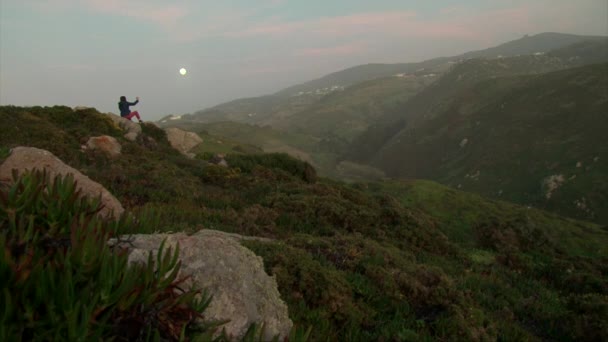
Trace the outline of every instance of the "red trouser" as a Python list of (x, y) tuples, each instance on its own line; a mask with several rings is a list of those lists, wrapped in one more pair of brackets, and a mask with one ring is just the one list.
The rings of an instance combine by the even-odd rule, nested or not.
[(126, 116), (123, 117), (126, 119), (131, 120), (131, 118), (135, 116), (138, 120), (141, 120), (139, 113), (136, 111), (134, 111), (132, 112)]

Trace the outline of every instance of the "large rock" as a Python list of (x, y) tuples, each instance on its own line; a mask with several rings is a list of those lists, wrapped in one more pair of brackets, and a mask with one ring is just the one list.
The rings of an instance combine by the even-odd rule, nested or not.
[(67, 165), (51, 153), (45, 150), (29, 147), (16, 147), (11, 150), (10, 156), (0, 165), (0, 183), (8, 184), (12, 182), (12, 170), (17, 169), (19, 174), (27, 170), (39, 169), (40, 170), (46, 169), (50, 176), (53, 178), (57, 175), (63, 175), (72, 174), (77, 184), (77, 188), (84, 195), (94, 198), (101, 196), (101, 201), (103, 208), (99, 214), (105, 217), (111, 217), (118, 218), (124, 211), (124, 209), (119, 201), (108, 191), (102, 186), (81, 173), (77, 170)]
[[(223, 326), (232, 339), (240, 339), (252, 323), (265, 323), (265, 340), (269, 340), (276, 335), (287, 337), (293, 324), (289, 318), (287, 306), (280, 297), (275, 278), (269, 276), (265, 273), (262, 259), (251, 251), (241, 245), (238, 240), (247, 239), (239, 235), (210, 230), (202, 230), (190, 236), (184, 233), (171, 234), (133, 235), (121, 246), (128, 249), (130, 262), (147, 263), (149, 251), (156, 252), (162, 241), (166, 238), (166, 247), (172, 247), (173, 252), (178, 243), (180, 251), (179, 256), (182, 263), (180, 275), (192, 275), (191, 279), (197, 287), (207, 289), (213, 297), (210, 305), (204, 313), (207, 320), (231, 320)], [(186, 288), (193, 283), (185, 284)]]
[(135, 141), (142, 131), (140, 124), (131, 121), (121, 117), (121, 116), (111, 113), (106, 113), (107, 116), (121, 129), (126, 132), (124, 136), (127, 140)]
[(193, 159), (194, 154), (190, 153), (191, 149), (203, 142), (202, 138), (201, 138), (195, 133), (186, 131), (176, 128), (167, 128), (166, 130), (167, 138), (172, 147), (181, 153)]
[(118, 141), (114, 137), (103, 135), (104, 136), (93, 137), (89, 138), (86, 144), (86, 148), (94, 150), (98, 150), (104, 153), (110, 157), (116, 157), (120, 155), (122, 147)]

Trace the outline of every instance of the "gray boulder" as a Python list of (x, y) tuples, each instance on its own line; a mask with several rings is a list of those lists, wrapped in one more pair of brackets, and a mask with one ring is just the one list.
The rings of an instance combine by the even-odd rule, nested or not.
[(77, 183), (77, 187), (81, 192), (81, 194), (94, 198), (101, 197), (101, 201), (103, 208), (100, 213), (100, 216), (118, 218), (124, 211), (124, 209), (119, 201), (108, 191), (101, 185), (95, 182), (77, 170), (67, 165), (51, 153), (45, 150), (31, 147), (16, 147), (11, 150), (10, 156), (0, 164), (0, 183), (9, 184), (12, 182), (12, 170), (16, 169), (20, 174), (27, 170), (31, 170), (36, 169), (41, 170), (46, 169), (52, 179), (57, 175), (63, 175), (72, 174)]
[(194, 158), (194, 154), (189, 152), (204, 141), (196, 133), (185, 131), (178, 128), (166, 128), (165, 131), (167, 135), (167, 138), (172, 147), (181, 153), (190, 158)]
[(98, 150), (110, 157), (118, 157), (121, 153), (121, 146), (119, 142), (113, 137), (105, 135), (97, 137), (90, 137), (86, 144), (87, 149)]
[[(179, 257), (182, 263), (180, 275), (192, 275), (190, 284), (183, 284), (186, 288), (194, 283), (196, 287), (207, 289), (214, 297), (204, 314), (207, 320), (230, 320), (223, 327), (232, 339), (240, 339), (252, 323), (265, 323), (265, 333), (264, 340), (271, 340), (273, 336), (278, 335), (282, 338), (287, 337), (293, 324), (288, 315), (288, 308), (280, 297), (275, 278), (268, 276), (265, 272), (262, 259), (251, 251), (241, 245), (239, 241), (246, 238), (239, 235), (210, 230), (202, 230), (190, 236), (184, 233), (144, 235), (133, 235), (121, 246), (129, 250), (129, 262), (147, 263), (149, 251), (156, 253), (162, 241), (166, 239), (166, 248), (172, 247), (172, 251), (179, 244)], [(115, 244), (114, 240), (109, 244)]]
[(127, 140), (131, 141), (135, 141), (142, 131), (141, 125), (130, 120), (125, 119), (118, 115), (111, 113), (106, 113), (107, 116), (121, 129), (126, 132), (124, 136)]

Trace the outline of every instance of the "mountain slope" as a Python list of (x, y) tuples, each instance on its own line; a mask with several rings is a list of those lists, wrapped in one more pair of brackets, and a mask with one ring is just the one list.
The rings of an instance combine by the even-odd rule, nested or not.
[[(290, 88), (275, 94), (254, 98), (236, 100), (190, 115), (184, 115), (178, 121), (195, 123), (199, 122), (232, 121), (260, 125), (269, 125), (275, 128), (314, 136), (319, 139), (329, 139), (334, 144), (342, 145), (350, 143), (356, 136), (362, 133), (373, 123), (377, 123), (385, 113), (389, 113), (402, 102), (423, 89), (448, 70), (457, 62), (476, 56), (491, 56), (495, 62), (485, 62), (491, 65), (484, 69), (474, 64), (476, 74), (467, 75), (474, 79), (464, 81), (471, 82), (487, 77), (544, 72), (596, 62), (606, 58), (606, 38), (557, 34), (548, 33), (524, 38), (489, 49), (465, 54), (451, 58), (440, 58), (419, 63), (387, 65), (367, 65), (353, 68), (327, 76), (323, 82), (314, 85)], [(510, 62), (502, 62), (495, 58), (498, 53), (508, 56), (532, 51), (532, 46), (537, 51), (546, 52), (557, 46), (559, 51), (542, 56), (524, 56), (506, 59)], [(343, 84), (352, 85), (351, 81), (357, 84), (344, 88)], [(426, 93), (438, 91), (434, 88)], [(173, 121), (166, 124), (177, 124)]]
[[(470, 59), (457, 63), (434, 83), (422, 89), (408, 101), (390, 108), (353, 141), (349, 147), (350, 151), (344, 156), (348, 159), (363, 162), (369, 162), (376, 152), (391, 140), (400, 131), (409, 128), (415, 129), (417, 124), (435, 116), (450, 107), (455, 98), (477, 98), (476, 93), (471, 91), (470, 87), (481, 81), (500, 77), (542, 73), (574, 67), (583, 63), (587, 59), (580, 58), (572, 61), (570, 57), (562, 58), (548, 54), (546, 55), (530, 55), (505, 58), (483, 59)], [(604, 60), (608, 60), (608, 54), (603, 56)], [(478, 106), (483, 104), (471, 101)], [(509, 88), (509, 84), (505, 83), (504, 87)]]
[(465, 59), (470, 58), (506, 56), (529, 55), (539, 53), (546, 53), (558, 49), (585, 42), (589, 42), (605, 40), (606, 36), (585, 36), (552, 32), (546, 32), (530, 36), (526, 35), (519, 39), (512, 41), (490, 48), (482, 50), (469, 52), (459, 56)]
[(608, 129), (608, 64), (599, 64), (540, 75), (490, 79), (470, 85), (444, 97), (444, 101), (425, 112), (419, 110), (417, 99), (412, 100), (414, 115), (410, 116), (408, 124), (389, 138), (372, 158), (372, 164), (379, 167), (392, 176), (435, 179), (444, 183), (488, 195), (558, 211), (576, 217), (608, 222), (608, 183), (605, 178), (608, 173), (608, 147), (602, 142)]
[[(158, 227), (164, 231), (189, 232), (209, 228), (270, 239), (243, 243), (263, 259), (266, 272), (275, 277), (282, 297), (289, 306), (289, 314), (296, 325), (312, 329), (310, 341), (447, 340), (606, 340), (608, 336), (608, 231), (595, 224), (563, 218), (551, 213), (487, 199), (426, 181), (364, 183), (351, 185), (317, 177), (309, 165), (284, 155), (227, 155), (228, 167), (208, 164), (199, 159), (188, 159), (170, 147), (163, 130), (152, 124), (142, 124), (142, 136), (135, 141), (128, 141), (110, 119), (94, 110), (75, 111), (67, 107), (40, 108), (0, 107), (0, 159), (1, 163), (13, 146), (26, 145), (47, 149), (111, 191), (138, 218), (156, 218)], [(122, 145), (121, 156), (110, 158), (92, 149), (80, 149), (84, 140), (97, 135), (111, 135)]]
[(307, 91), (335, 85), (345, 86), (362, 82), (370, 79), (386, 77), (399, 73), (410, 73), (423, 68), (432, 68), (450, 61), (481, 57), (494, 58), (498, 56), (506, 57), (520, 55), (530, 55), (538, 52), (544, 53), (578, 43), (592, 40), (605, 39), (605, 37), (597, 36), (587, 36), (548, 32), (534, 35), (527, 35), (521, 38), (486, 49), (468, 52), (463, 54), (450, 57), (442, 57), (416, 63), (374, 64), (369, 64), (353, 67), (327, 75), (318, 79), (281, 90), (278, 94), (293, 94), (302, 91)]
[[(556, 33), (543, 33), (532, 36), (528, 36), (487, 49), (465, 53), (457, 56), (436, 58), (425, 61), (413, 63), (379, 64), (368, 64), (353, 67), (333, 73), (320, 78), (284, 89), (274, 94), (252, 98), (239, 99), (194, 113), (189, 119), (203, 122), (222, 121), (226, 120), (257, 124), (272, 124), (273, 118), (279, 118), (304, 110), (308, 105), (316, 103), (323, 96), (317, 96), (333, 92), (332, 89), (341, 89), (363, 82), (379, 78), (384, 78), (399, 74), (410, 74), (423, 69), (433, 69), (450, 62), (479, 57), (495, 58), (500, 55), (504, 57), (537, 53), (544, 53), (578, 43), (597, 40), (603, 38), (594, 36), (584, 36)], [(294, 99), (294, 95), (312, 93), (312, 96), (300, 96)]]

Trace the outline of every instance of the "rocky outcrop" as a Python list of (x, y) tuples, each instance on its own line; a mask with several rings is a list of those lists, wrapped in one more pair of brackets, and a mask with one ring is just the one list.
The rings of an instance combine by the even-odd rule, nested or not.
[[(179, 257), (182, 263), (179, 275), (192, 275), (191, 279), (197, 287), (206, 289), (214, 296), (210, 305), (204, 313), (207, 320), (231, 320), (223, 326), (232, 339), (240, 339), (252, 323), (265, 323), (265, 340), (271, 340), (274, 335), (287, 336), (293, 324), (289, 318), (287, 306), (281, 299), (277, 287), (276, 280), (265, 273), (262, 260), (251, 251), (241, 245), (238, 240), (247, 239), (239, 235), (210, 230), (202, 230), (190, 236), (184, 233), (170, 234), (138, 235), (129, 236), (128, 242), (121, 243), (121, 247), (129, 249), (129, 262), (147, 263), (149, 251), (156, 252), (162, 241), (166, 239), (165, 246), (174, 249), (179, 243)], [(191, 284), (184, 284), (186, 289)], [(115, 244), (114, 240), (109, 244)]]
[(51, 153), (45, 150), (29, 147), (16, 147), (11, 150), (9, 157), (0, 164), (0, 183), (10, 184), (13, 180), (12, 175), (12, 170), (16, 169), (20, 174), (27, 170), (39, 169), (40, 170), (46, 169), (50, 176), (53, 178), (57, 175), (63, 175), (72, 174), (77, 183), (77, 187), (81, 192), (81, 194), (91, 197), (101, 197), (101, 201), (103, 208), (99, 214), (105, 217), (111, 217), (118, 218), (124, 211), (124, 209), (119, 201), (108, 191), (102, 186), (81, 173), (77, 170), (67, 165)]
[(94, 150), (98, 150), (110, 157), (116, 157), (120, 155), (122, 147), (118, 141), (113, 137), (105, 135), (104, 136), (94, 137), (89, 138), (86, 144), (86, 148)]
[(189, 151), (204, 141), (195, 133), (186, 131), (176, 128), (167, 128), (166, 130), (167, 138), (172, 147), (181, 153), (187, 156), (187, 157), (194, 158), (194, 154)]
[(123, 118), (115, 114), (111, 113), (106, 113), (107, 116), (121, 129), (126, 132), (124, 136), (127, 140), (131, 141), (135, 141), (142, 131), (141, 125), (139, 124)]
[(555, 191), (559, 189), (563, 184), (566, 180), (564, 175), (562, 174), (558, 174), (560, 175), (553, 175), (549, 176), (544, 179), (543, 180), (542, 184), (545, 194), (545, 196), (547, 200), (551, 199), (551, 198)]

